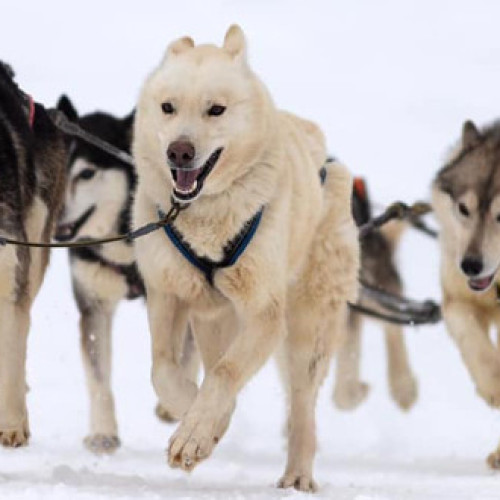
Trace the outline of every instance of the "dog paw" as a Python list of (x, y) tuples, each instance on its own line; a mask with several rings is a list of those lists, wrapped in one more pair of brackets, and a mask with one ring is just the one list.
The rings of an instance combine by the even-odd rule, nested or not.
[(99, 434), (93, 434), (84, 438), (84, 444), (87, 449), (97, 455), (110, 454), (114, 453), (120, 446), (121, 442), (118, 436), (113, 435)]
[(213, 426), (206, 422), (201, 421), (194, 423), (181, 423), (178, 429), (172, 437), (169, 444), (168, 453), (168, 462), (171, 467), (176, 468), (180, 468), (186, 471), (190, 472), (203, 460), (208, 458), (219, 439), (211, 430)]
[(178, 421), (174, 416), (159, 403), (158, 402), (155, 409), (155, 413), (159, 420), (160, 420), (166, 423), (174, 423)]
[(391, 383), (390, 386), (391, 395), (394, 400), (401, 409), (407, 411), (413, 406), (417, 399), (418, 395), (418, 385), (416, 380), (412, 375), (408, 375), (399, 378)]
[(479, 396), (490, 406), (495, 408), (500, 407), (500, 386), (494, 388), (488, 387), (480, 387), (479, 385), (476, 389)]
[(192, 470), (203, 460), (209, 457), (215, 446), (220, 440), (229, 426), (232, 413), (233, 405), (232, 409), (224, 414), (221, 418), (211, 418), (207, 413), (191, 417), (188, 413), (170, 440), (168, 450), (168, 462), (171, 467), (176, 468), (180, 468), (188, 472)]
[(485, 460), (492, 469), (500, 469), (500, 450), (498, 450), (491, 453), (489, 454), (487, 459)]
[(285, 475), (279, 480), (278, 484), (278, 488), (287, 488), (294, 487), (296, 490), (304, 492), (312, 493), (317, 491), (318, 487), (312, 476), (306, 474), (292, 473), (285, 473)]
[(369, 393), (370, 389), (369, 383), (361, 382), (351, 382), (353, 383), (344, 384), (340, 387), (336, 387), (333, 398), (336, 406), (342, 410), (351, 410), (357, 407), (365, 400)]
[(0, 444), (5, 447), (19, 447), (27, 445), (29, 440), (30, 433), (27, 421), (15, 429), (3, 430), (0, 429)]

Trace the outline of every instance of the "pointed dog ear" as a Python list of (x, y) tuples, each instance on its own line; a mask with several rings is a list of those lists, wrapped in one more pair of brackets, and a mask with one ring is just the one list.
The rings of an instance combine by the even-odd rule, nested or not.
[(233, 24), (235, 25), (231, 25), (226, 33), (224, 40), (223, 49), (231, 55), (235, 59), (246, 59), (246, 42), (244, 34), (242, 30), (239, 25)]
[(78, 121), (78, 113), (76, 109), (67, 95), (63, 94), (59, 99), (56, 106), (58, 110), (63, 112), (70, 121)]
[(123, 118), (122, 123), (123, 121), (124, 128), (128, 129), (132, 129), (134, 121), (135, 115), (135, 108), (133, 111)]
[(463, 125), (462, 130), (462, 148), (470, 148), (476, 146), (480, 142), (481, 138), (481, 134), (475, 125), (471, 120), (467, 120)]
[(133, 135), (133, 128), (135, 116), (135, 108), (133, 111), (122, 119), (123, 129), (125, 140), (125, 144), (127, 145), (126, 150), (130, 153), (130, 144), (132, 143)]
[(168, 46), (165, 58), (173, 55), (178, 55), (190, 49), (194, 48), (195, 45), (193, 39), (187, 36), (178, 39), (174, 41)]

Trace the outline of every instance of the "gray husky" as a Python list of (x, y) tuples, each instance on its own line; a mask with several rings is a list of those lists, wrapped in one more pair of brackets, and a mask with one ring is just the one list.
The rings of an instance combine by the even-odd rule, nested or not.
[[(66, 147), (64, 137), (54, 126), (47, 111), (18, 88), (13, 80), (14, 74), (9, 66), (0, 61), (0, 235), (23, 241), (27, 240), (49, 242), (63, 201), (65, 182)], [(26, 400), (26, 390), (25, 364), (31, 305), (42, 283), (49, 257), (49, 250), (7, 245), (0, 247), (0, 444), (15, 447), (26, 444), (30, 435)]]
[[(70, 265), (74, 295), (80, 314), (81, 347), (90, 399), (90, 433), (84, 440), (85, 446), (95, 453), (113, 453), (120, 445), (114, 406), (114, 399), (111, 387), (111, 333), (113, 316), (119, 301), (145, 298), (145, 289), (134, 259), (133, 245), (127, 241), (99, 247), (87, 247), (70, 250)], [(130, 228), (130, 208), (136, 184), (136, 175), (133, 167), (80, 140), (72, 140), (68, 160), (68, 178), (64, 207), (55, 236), (60, 241), (70, 241), (86, 237), (94, 239), (128, 232)], [(130, 152), (134, 112), (122, 119), (103, 112), (97, 112), (79, 117), (75, 108), (67, 96), (62, 96), (57, 106), (71, 121), (77, 121), (82, 128), (124, 151)], [(174, 419), (159, 405), (156, 410), (158, 417), (167, 422)], [(194, 355), (188, 359), (194, 364), (189, 367), (195, 379), (197, 371), (197, 361)], [(186, 339), (186, 353), (192, 353), (192, 336)]]
[[(491, 326), (500, 329), (499, 285), (500, 247), (500, 122), (479, 130), (470, 120), (464, 124), (461, 138), (446, 164), (439, 172), (433, 184), (433, 206), (440, 224), (441, 270), (441, 282), (443, 294), (442, 312), (449, 332), (459, 348), (463, 360), (475, 383), (478, 394), (491, 406), (500, 408), (500, 353), (496, 344), (492, 343), (488, 334)], [(491, 467), (500, 469), (500, 448), (487, 457)]]

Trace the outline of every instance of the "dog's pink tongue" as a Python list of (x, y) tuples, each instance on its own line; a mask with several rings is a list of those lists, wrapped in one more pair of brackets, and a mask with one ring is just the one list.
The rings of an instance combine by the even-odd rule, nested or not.
[(192, 170), (177, 170), (176, 175), (176, 187), (181, 190), (186, 191), (192, 189), (197, 178), (200, 173), (201, 169), (196, 169)]
[(487, 288), (490, 284), (492, 280), (492, 279), (489, 275), (488, 277), (475, 279), (471, 280), (475, 288), (479, 289), (483, 289)]

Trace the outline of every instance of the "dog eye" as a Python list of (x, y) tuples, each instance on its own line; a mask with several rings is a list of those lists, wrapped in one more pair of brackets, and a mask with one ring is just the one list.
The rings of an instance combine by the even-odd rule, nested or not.
[(85, 169), (81, 171), (78, 177), (81, 179), (85, 180), (89, 180), (95, 176), (96, 171), (92, 169)]
[(225, 112), (226, 108), (225, 106), (219, 105), (212, 105), (207, 112), (209, 116), (219, 116), (223, 114)]
[(471, 214), (470, 213), (468, 209), (464, 203), (459, 203), (458, 206), (460, 214), (461, 214), (465, 217), (467, 217)]
[(173, 106), (171, 102), (165, 102), (163, 103), (162, 103), (161, 107), (164, 114), (172, 114), (175, 112), (175, 108)]

